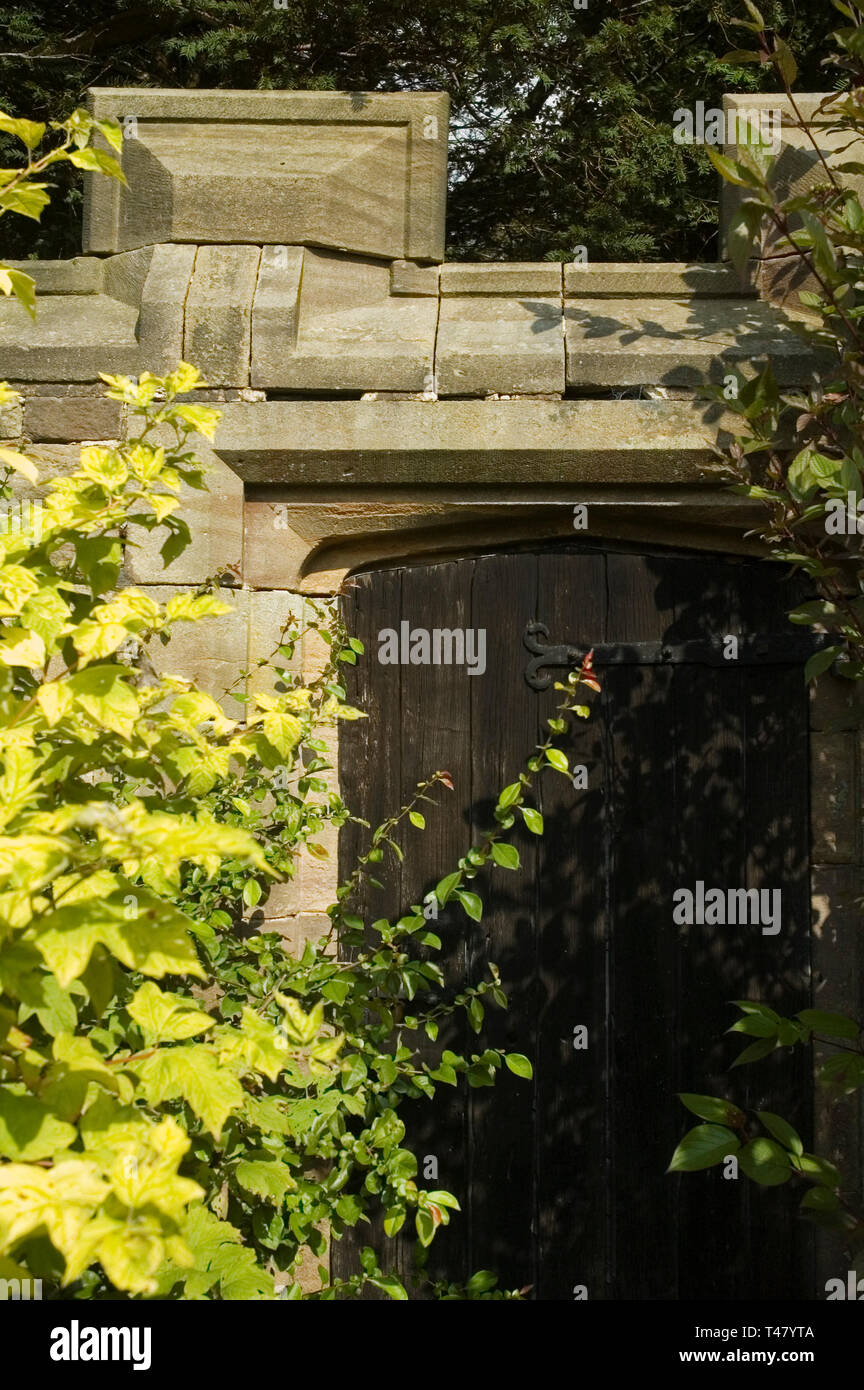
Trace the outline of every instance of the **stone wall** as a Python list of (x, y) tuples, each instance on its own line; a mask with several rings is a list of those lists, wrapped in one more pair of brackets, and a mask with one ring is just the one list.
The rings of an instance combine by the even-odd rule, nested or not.
[[(15, 304), (0, 303), (0, 374), (19, 388), (24, 402), (0, 414), (1, 437), (27, 446), (46, 475), (75, 467), (80, 443), (122, 440), (128, 427), (122, 407), (103, 398), (98, 372), (164, 372), (185, 356), (204, 371), (209, 389), (196, 394), (224, 411), (215, 444), (199, 449), (210, 468), (209, 491), (188, 512), (195, 542), (165, 575), (155, 542), (126, 551), (125, 579), (159, 595), (217, 577), (234, 613), (176, 637), (160, 656), (164, 669), (197, 679), (239, 712), (227, 688), (275, 647), (282, 627), (312, 596), (335, 594), (352, 570), (377, 562), (574, 536), (574, 506), (587, 507), (589, 537), (742, 552), (756, 547), (742, 535), (758, 514), (722, 489), (711, 471), (712, 445), (732, 424), (705, 393), (735, 369), (771, 361), (781, 384), (804, 384), (815, 364), (794, 332), (797, 298), (778, 278), (768, 245), (743, 286), (729, 265), (443, 264), (447, 108), (441, 94), (219, 93), (127, 89), (92, 93), (95, 114), (123, 119), (128, 192), (102, 178), (88, 185), (83, 255), (68, 262), (23, 263), (37, 281), (40, 311), (32, 328)], [(857, 902), (862, 886), (862, 707), (860, 690), (829, 678), (812, 703), (814, 963), (821, 1006), (862, 1012), (862, 950)], [(328, 861), (305, 860), (295, 881), (274, 890), (263, 913), (294, 945), (323, 931), (335, 883), (335, 842)], [(841, 1161), (861, 1152), (862, 1118), (822, 1107), (817, 1115), (823, 1144)], [(806, 183), (814, 156), (791, 134), (786, 177)], [(297, 659), (305, 675), (320, 669), (321, 644), (307, 637)]]

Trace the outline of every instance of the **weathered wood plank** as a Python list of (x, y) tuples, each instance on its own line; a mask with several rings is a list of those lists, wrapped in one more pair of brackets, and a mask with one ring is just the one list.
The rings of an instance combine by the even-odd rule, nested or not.
[[(577, 789), (570, 780), (551, 769), (542, 774), (540, 803), (545, 822), (537, 868), (537, 977), (540, 988), (536, 1051), (538, 1121), (536, 1125), (536, 1205), (537, 1279), (535, 1297), (571, 1301), (577, 1286), (584, 1287), (590, 1300), (607, 1297), (609, 1263), (608, 1106), (610, 1047), (607, 983), (609, 941), (607, 908), (609, 860), (606, 807), (609, 791), (604, 750), (606, 734), (600, 701), (586, 694), (586, 701), (595, 705), (589, 721), (574, 721), (573, 733), (561, 743), (573, 771), (585, 767), (587, 787)], [(562, 553), (540, 556), (539, 616), (553, 631), (575, 626), (588, 645), (604, 639), (606, 624), (606, 563), (604, 555)], [(561, 699), (560, 692), (534, 697), (539, 721), (538, 738), (547, 737), (546, 719)], [(587, 1028), (587, 1039), (575, 1029)]]

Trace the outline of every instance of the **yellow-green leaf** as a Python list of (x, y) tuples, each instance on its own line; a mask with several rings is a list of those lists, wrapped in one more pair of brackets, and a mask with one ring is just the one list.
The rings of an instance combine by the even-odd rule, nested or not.
[(207, 1030), (215, 1025), (216, 1020), (200, 1009), (189, 999), (160, 990), (154, 983), (148, 981), (138, 989), (127, 1007), (128, 1013), (142, 1029), (148, 1046), (159, 1042), (183, 1040)]
[(72, 1125), (57, 1117), (49, 1108), (29, 1094), (15, 1094), (5, 1085), (0, 1090), (0, 1155), (7, 1159), (24, 1162), (34, 1162), (49, 1158), (55, 1153), (67, 1148), (75, 1141), (77, 1132)]
[(229, 1115), (243, 1104), (244, 1092), (235, 1073), (219, 1063), (214, 1053), (207, 1045), (198, 1043), (172, 1048), (161, 1048), (154, 1054), (133, 1063), (149, 1103), (153, 1105), (180, 1098), (184, 1099), (214, 1137), (218, 1138)]

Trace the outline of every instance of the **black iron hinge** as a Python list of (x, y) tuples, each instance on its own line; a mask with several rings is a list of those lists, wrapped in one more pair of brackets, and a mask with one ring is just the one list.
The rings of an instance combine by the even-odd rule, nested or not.
[[(593, 645), (594, 666), (692, 664), (718, 667), (803, 664), (816, 652), (838, 640), (828, 634), (802, 632), (786, 634), (734, 634), (738, 646), (732, 656), (726, 635), (677, 643), (657, 641), (651, 642), (600, 644)], [(532, 656), (525, 669), (525, 679), (530, 688), (537, 691), (546, 690), (552, 683), (553, 675), (539, 673), (550, 668), (568, 670), (578, 668), (590, 647), (584, 646), (549, 644), (539, 639), (549, 637), (548, 626), (539, 622), (528, 622), (522, 642)]]

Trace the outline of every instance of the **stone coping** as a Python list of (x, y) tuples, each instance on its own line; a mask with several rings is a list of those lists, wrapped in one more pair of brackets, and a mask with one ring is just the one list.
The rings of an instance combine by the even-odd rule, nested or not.
[(732, 370), (751, 371), (770, 359), (781, 385), (805, 385), (814, 368), (812, 353), (791, 328), (799, 314), (755, 299), (728, 264), (665, 264), (459, 263), (431, 266), (403, 258), (385, 261), (316, 246), (239, 243), (219, 244), (161, 243), (103, 257), (15, 264), (34, 276), (40, 296), (36, 324), (23, 323), (18, 304), (0, 301), (0, 376), (27, 382), (96, 382), (101, 371), (168, 371), (182, 356), (196, 364), (211, 387), (293, 393), (297, 398), (318, 394), (411, 393), (444, 398), (584, 394), (642, 386), (691, 389), (721, 383)]

